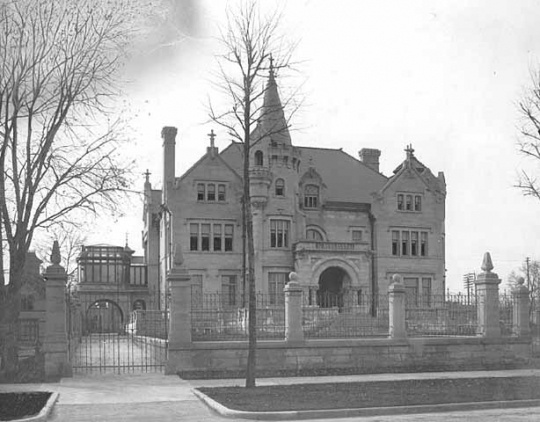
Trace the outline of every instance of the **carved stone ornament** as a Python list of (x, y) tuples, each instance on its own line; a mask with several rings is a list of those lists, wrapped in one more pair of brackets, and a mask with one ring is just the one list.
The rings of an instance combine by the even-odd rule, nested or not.
[(489, 252), (486, 252), (484, 255), (482, 264), (481, 269), (486, 273), (490, 273), (494, 268), (491, 257)]
[(184, 260), (182, 252), (181, 247), (179, 244), (175, 244), (174, 258), (173, 261), (175, 267), (179, 267), (183, 265)]
[(50, 258), (51, 263), (54, 265), (60, 265), (61, 259), (59, 244), (57, 240), (55, 240), (53, 244), (51, 253)]

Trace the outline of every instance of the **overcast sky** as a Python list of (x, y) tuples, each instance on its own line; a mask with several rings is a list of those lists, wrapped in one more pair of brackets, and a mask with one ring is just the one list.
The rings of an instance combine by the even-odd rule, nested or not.
[[(381, 149), (381, 171), (388, 176), (405, 157), (404, 147), (412, 143), (417, 157), (435, 173), (444, 171), (447, 183), (446, 216), (446, 252), (447, 284), (453, 292), (462, 289), (462, 274), (479, 270), (484, 252), (491, 251), (495, 269), (504, 282), (512, 269), (517, 268), (526, 256), (540, 260), (540, 201), (524, 198), (515, 187), (517, 170), (525, 164), (516, 147), (519, 122), (517, 103), (531, 82), (530, 73), (539, 67), (540, 51), (540, 1), (380, 1), (296, 1), (275, 2), (284, 14), (283, 31), (292, 41), (300, 41), (294, 58), (300, 61), (297, 77), (277, 81), (283, 90), (301, 88), (304, 105), (291, 124), (299, 130), (292, 132), (294, 145), (341, 148), (356, 158), (361, 147)], [(218, 104), (223, 99), (211, 83), (215, 62), (217, 26), (224, 21), (225, 1), (161, 0), (162, 13), (151, 22), (128, 67), (125, 100), (133, 117), (134, 151), (138, 159), (141, 190), (145, 168), (150, 169), (153, 187), (161, 187), (161, 128), (166, 125), (178, 127), (176, 166), (178, 177), (205, 153), (210, 129), (217, 132), (217, 146), (223, 149), (230, 143), (224, 132), (207, 121), (207, 98)], [(128, 232), (130, 246), (141, 253), (142, 205), (136, 205), (133, 213), (114, 221), (107, 221), (90, 236), (90, 242), (123, 244)], [(265, 7), (274, 7), (274, 3), (266, 0)]]

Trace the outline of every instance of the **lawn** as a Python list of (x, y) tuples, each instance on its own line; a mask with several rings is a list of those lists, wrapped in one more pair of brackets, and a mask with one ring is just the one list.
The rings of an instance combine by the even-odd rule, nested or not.
[(234, 387), (199, 388), (200, 391), (230, 409), (249, 411), (276, 411), (362, 408), (417, 405), (536, 399), (540, 399), (540, 377), (528, 376), (522, 377), (471, 378), (449, 379), (409, 380), (339, 383), (262, 386), (251, 389)]
[(26, 392), (22, 393), (0, 393), (0, 420), (7, 421), (37, 415), (42, 409), (46, 405), (47, 401), (51, 394), (47, 392)]

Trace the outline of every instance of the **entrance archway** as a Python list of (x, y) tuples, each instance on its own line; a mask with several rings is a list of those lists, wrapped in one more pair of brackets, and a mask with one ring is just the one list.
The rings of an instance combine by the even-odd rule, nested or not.
[(86, 312), (86, 317), (87, 331), (90, 333), (115, 333), (122, 334), (124, 329), (124, 322), (123, 313), (119, 305), (114, 301), (107, 299), (101, 299), (93, 302), (88, 308)]
[(333, 266), (325, 269), (321, 274), (319, 278), (319, 289), (317, 293), (317, 302), (319, 306), (327, 308), (330, 307), (336, 307), (343, 308), (343, 298), (344, 284), (348, 278), (347, 272), (343, 268)]

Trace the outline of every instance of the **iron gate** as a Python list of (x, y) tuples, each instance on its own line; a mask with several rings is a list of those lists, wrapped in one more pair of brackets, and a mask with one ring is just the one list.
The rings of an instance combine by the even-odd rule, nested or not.
[(68, 292), (66, 296), (69, 355), (74, 373), (101, 372), (99, 373), (162, 372), (167, 359), (168, 315), (166, 311), (144, 309), (144, 301), (140, 299), (133, 301), (128, 294), (103, 294), (83, 292), (75, 295)]

